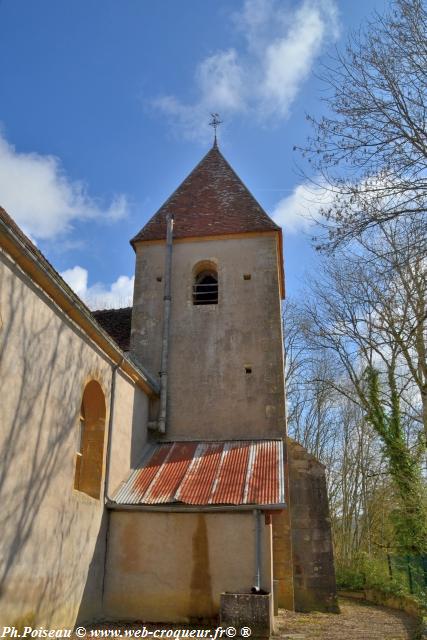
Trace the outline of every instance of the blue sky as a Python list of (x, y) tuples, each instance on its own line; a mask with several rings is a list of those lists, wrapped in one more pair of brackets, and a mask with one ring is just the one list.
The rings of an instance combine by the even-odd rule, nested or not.
[(135, 256), (128, 242), (209, 149), (212, 139), (208, 114), (217, 110), (224, 121), (219, 133), (220, 149), (267, 212), (284, 226), (287, 291), (296, 296), (307, 269), (315, 260), (307, 214), (315, 212), (323, 195), (306, 186), (296, 165), (303, 163), (292, 147), (303, 144), (309, 132), (306, 114), (321, 115), (323, 87), (317, 77), (321, 64), (374, 9), (384, 10), (385, 0), (181, 0), (36, 0), (0, 0), (0, 202), (39, 246), (58, 271), (92, 307), (129, 305)]

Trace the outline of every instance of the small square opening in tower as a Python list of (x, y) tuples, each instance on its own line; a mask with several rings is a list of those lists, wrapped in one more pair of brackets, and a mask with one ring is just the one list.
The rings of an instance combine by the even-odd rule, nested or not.
[(246, 374), (251, 374), (252, 372), (252, 366), (248, 365), (245, 365), (244, 368)]
[(251, 274), (244, 274), (243, 277), (244, 280), (251, 280)]

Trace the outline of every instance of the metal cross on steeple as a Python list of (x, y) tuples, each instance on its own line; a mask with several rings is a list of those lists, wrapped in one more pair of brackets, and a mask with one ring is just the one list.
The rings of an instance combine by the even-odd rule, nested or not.
[(212, 119), (209, 124), (211, 126), (214, 128), (214, 147), (217, 147), (217, 128), (221, 123), (222, 125), (222, 121), (221, 121), (218, 113), (211, 113)]

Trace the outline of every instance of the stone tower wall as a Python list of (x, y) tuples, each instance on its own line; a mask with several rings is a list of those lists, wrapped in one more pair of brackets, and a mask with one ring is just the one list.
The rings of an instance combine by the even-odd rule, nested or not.
[(291, 520), (295, 609), (299, 611), (338, 611), (333, 552), (325, 471), (324, 466), (296, 442), (288, 438), (289, 487), (290, 493), (290, 516)]
[[(277, 240), (275, 231), (209, 240), (186, 241), (178, 240), (173, 245), (171, 326), (169, 354), (168, 424), (166, 439), (220, 439), (271, 437), (284, 437), (285, 431), (283, 360)], [(157, 376), (160, 368), (163, 304), (165, 243), (137, 243), (136, 270), (131, 343), (132, 351), (148, 370)], [(218, 305), (193, 305), (192, 292), (195, 266), (204, 260), (217, 265), (219, 288)]]

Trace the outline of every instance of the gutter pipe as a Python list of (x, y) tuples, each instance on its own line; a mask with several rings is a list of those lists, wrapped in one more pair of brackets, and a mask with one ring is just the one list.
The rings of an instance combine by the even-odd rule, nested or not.
[(255, 508), (253, 512), (255, 521), (255, 574), (254, 585), (252, 589), (252, 593), (259, 593), (261, 590), (261, 511)]
[[(112, 440), (112, 431), (114, 418), (115, 402), (115, 394), (117, 370), (121, 367), (124, 357), (119, 361), (112, 365), (112, 371), (110, 391), (110, 402), (108, 428), (107, 441), (106, 462), (104, 482), (104, 505), (106, 506), (111, 500), (108, 493), (109, 486), (109, 474), (111, 462)], [(110, 511), (106, 508), (105, 535), (105, 544), (103, 568), (101, 595), (102, 609), (104, 606), (105, 585), (108, 550), (110, 527)]]
[[(175, 513), (189, 513), (212, 512), (243, 512), (254, 511), (254, 504), (229, 505), (225, 504), (219, 505), (186, 505), (182, 503), (166, 503), (161, 505), (141, 504), (129, 504), (118, 503), (111, 500), (106, 503), (107, 509), (118, 511), (162, 512)], [(281, 511), (287, 508), (286, 503), (257, 505), (257, 509), (261, 513), (262, 510), (275, 511)]]
[(171, 297), (171, 282), (172, 260), (173, 234), (173, 216), (168, 213), (167, 218), (166, 253), (165, 260), (164, 308), (164, 313), (162, 343), (161, 365), (160, 378), (160, 406), (158, 424), (158, 431), (163, 434), (166, 432), (167, 410), (168, 371), (168, 357), (170, 329)]
[(108, 493), (109, 473), (111, 462), (112, 438), (112, 430), (114, 417), (115, 403), (115, 393), (117, 369), (121, 367), (124, 357), (120, 361), (112, 365), (112, 371), (110, 391), (110, 402), (109, 415), (108, 428), (107, 441), (106, 464), (104, 482), (104, 502), (107, 503), (111, 500)]

